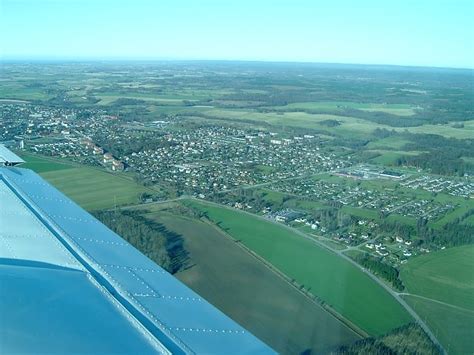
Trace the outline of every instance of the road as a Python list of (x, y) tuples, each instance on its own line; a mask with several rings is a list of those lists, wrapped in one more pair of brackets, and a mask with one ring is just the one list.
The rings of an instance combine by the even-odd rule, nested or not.
[(146, 203), (142, 203), (124, 206), (119, 208), (122, 210), (132, 209), (137, 208), (145, 208), (148, 206), (158, 205), (163, 204), (185, 200), (194, 199), (194, 197), (184, 195), (179, 197), (175, 198), (157, 201)]

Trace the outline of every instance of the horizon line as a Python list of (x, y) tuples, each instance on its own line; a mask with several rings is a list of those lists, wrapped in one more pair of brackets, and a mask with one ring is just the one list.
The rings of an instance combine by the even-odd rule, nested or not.
[(78, 63), (91, 63), (136, 62), (215, 62), (238, 63), (256, 63), (279, 64), (294, 64), (352, 66), (366, 66), (389, 67), (413, 68), (434, 69), (470, 70), (474, 70), (474, 67), (457, 66), (406, 64), (369, 63), (339, 62), (324, 61), (296, 60), (277, 60), (255, 59), (242, 59), (192, 58), (148, 57), (66, 57), (40, 57), (0, 56), (0, 63), (37, 62), (46, 62), (57, 63), (61, 62)]

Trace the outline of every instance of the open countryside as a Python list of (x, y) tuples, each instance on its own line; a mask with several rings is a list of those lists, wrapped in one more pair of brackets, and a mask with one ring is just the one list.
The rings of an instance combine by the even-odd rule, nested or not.
[[(474, 232), (474, 156), (471, 71), (467, 70), (378, 67), (242, 63), (159, 63), (80, 63), (41, 65), (5, 64), (0, 95), (0, 141), (25, 158), (25, 168), (33, 169), (156, 262), (175, 275), (282, 353), (339, 351), (343, 353), (406, 352), (462, 354), (472, 352), (469, 331), (473, 290), (469, 286), (474, 267), (465, 255), (454, 252), (472, 245)], [(259, 280), (265, 287), (254, 300), (251, 296)], [(231, 269), (250, 271), (236, 274), (234, 284), (228, 276)], [(457, 265), (456, 269), (444, 270), (444, 265)], [(324, 319), (325, 329), (315, 319)]]

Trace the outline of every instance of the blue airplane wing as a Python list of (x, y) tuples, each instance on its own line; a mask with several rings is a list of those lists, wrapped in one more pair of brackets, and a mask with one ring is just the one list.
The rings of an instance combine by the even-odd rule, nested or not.
[(0, 167), (0, 353), (50, 353), (177, 354), (274, 354), (273, 350), (214, 307), (89, 214), (31, 170), (12, 167)]

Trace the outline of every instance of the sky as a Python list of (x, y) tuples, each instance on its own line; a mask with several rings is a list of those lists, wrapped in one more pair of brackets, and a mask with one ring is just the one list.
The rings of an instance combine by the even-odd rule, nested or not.
[(474, 0), (240, 0), (236, 1), (222, 0), (0, 0), (0, 56), (4, 59), (70, 59), (74, 60), (95, 59), (224, 60), (282, 61), (366, 64), (382, 64), (474, 68)]

